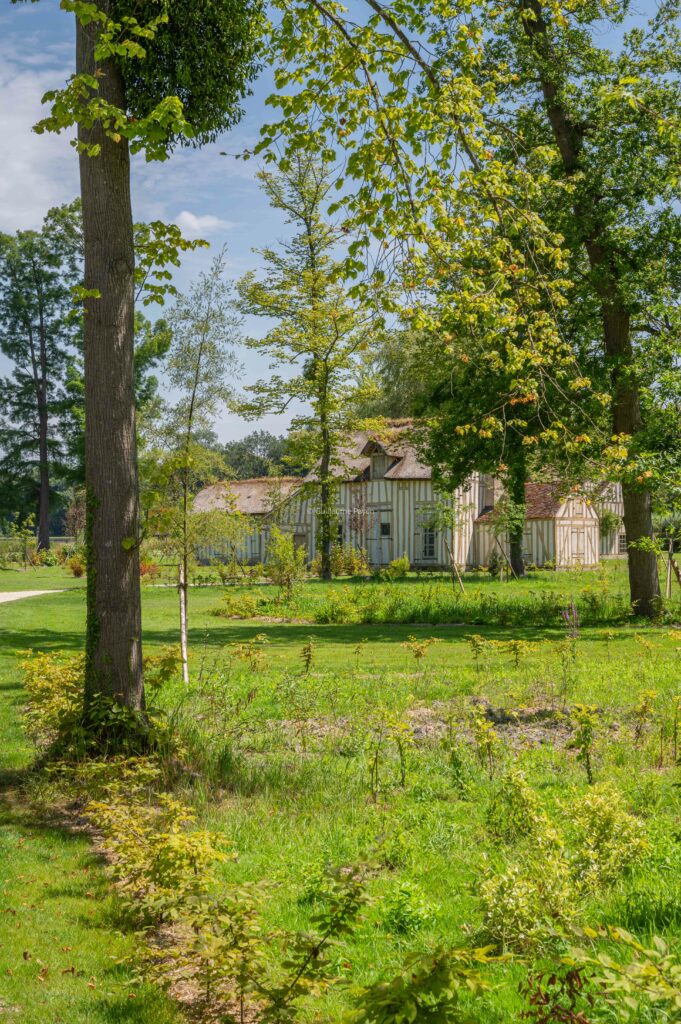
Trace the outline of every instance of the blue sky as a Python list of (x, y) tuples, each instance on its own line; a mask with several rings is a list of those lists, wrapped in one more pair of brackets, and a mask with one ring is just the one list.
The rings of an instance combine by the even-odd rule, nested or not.
[[(6, 232), (39, 227), (47, 208), (71, 200), (78, 194), (77, 156), (69, 144), (69, 136), (38, 136), (30, 129), (42, 115), (41, 98), (47, 89), (58, 87), (74, 69), (74, 18), (59, 10), (58, 0), (12, 5), (6, 0), (0, 0), (0, 134), (4, 148), (0, 178), (0, 230)], [(255, 181), (256, 164), (220, 155), (220, 151), (235, 154), (256, 143), (260, 126), (269, 116), (264, 101), (273, 88), (270, 76), (265, 72), (254, 86), (254, 94), (245, 101), (245, 117), (233, 131), (214, 144), (199, 150), (181, 150), (164, 163), (148, 164), (139, 156), (133, 163), (133, 207), (136, 220), (161, 219), (178, 223), (188, 237), (205, 237), (214, 251), (226, 243), (228, 250), (228, 273), (235, 278), (260, 264), (252, 248), (274, 243), (286, 234), (283, 218), (269, 207)], [(282, 433), (291, 417), (268, 417), (254, 425), (226, 412), (216, 427), (223, 440), (240, 437), (259, 426)], [(211, 250), (201, 250), (187, 257), (175, 279), (181, 289), (211, 261)], [(243, 385), (267, 373), (267, 361), (246, 348), (238, 351), (244, 366)], [(253, 319), (245, 326), (250, 334), (263, 334), (265, 324)], [(0, 363), (0, 372), (7, 372), (7, 362)]]

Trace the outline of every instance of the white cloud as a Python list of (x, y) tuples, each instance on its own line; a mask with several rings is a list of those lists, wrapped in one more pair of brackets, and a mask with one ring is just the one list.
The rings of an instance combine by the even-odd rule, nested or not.
[(192, 238), (198, 238), (204, 235), (231, 230), (236, 226), (235, 222), (222, 219), (210, 214), (204, 215), (197, 215), (187, 210), (183, 210), (175, 219), (175, 222), (186, 236)]
[(73, 200), (79, 189), (77, 156), (65, 136), (45, 134), (38, 137), (31, 128), (47, 111), (41, 104), (41, 97), (48, 89), (58, 87), (67, 77), (68, 69), (53, 67), (40, 71), (28, 67), (21, 61), (0, 60), (0, 94), (2, 98), (2, 113), (0, 120), (3, 142), (2, 173), (0, 177), (0, 230), (12, 231), (39, 227), (49, 207)]

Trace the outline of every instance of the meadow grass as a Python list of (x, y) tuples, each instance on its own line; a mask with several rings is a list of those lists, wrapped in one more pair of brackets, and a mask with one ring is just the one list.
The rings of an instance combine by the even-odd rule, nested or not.
[[(681, 848), (676, 837), (681, 809), (674, 756), (679, 737), (681, 631), (632, 621), (594, 626), (488, 625), (270, 621), (216, 617), (212, 612), (226, 594), (275, 596), (271, 587), (192, 588), (190, 602), (192, 685), (188, 691), (174, 681), (155, 696), (182, 734), (195, 773), (183, 784), (203, 823), (231, 840), (239, 857), (219, 870), (226, 883), (263, 882), (263, 926), (284, 932), (307, 928), (323, 887), (323, 867), (365, 863), (371, 903), (357, 931), (337, 948), (337, 975), (355, 985), (394, 974), (408, 951), (484, 942), (483, 878), (533, 861), (538, 846), (530, 834), (499, 842), (491, 832), (490, 814), (509, 768), (519, 768), (537, 798), (540, 811), (562, 834), (572, 872), (582, 856), (575, 811), (593, 791), (573, 748), (575, 704), (595, 706), (593, 761), (596, 791), (605, 784), (620, 793), (645, 835), (647, 855), (603, 885), (574, 891), (574, 907), (579, 923), (623, 925), (644, 939), (658, 933), (677, 943), (681, 922)], [(12, 875), (1, 897), (6, 907), (23, 899), (41, 915), (33, 947), (6, 914), (0, 915), (0, 957), (11, 955), (21, 978), (2, 999), (23, 1009), (27, 1021), (173, 1020), (169, 1007), (145, 989), (123, 1004), (125, 974), (106, 958), (110, 941), (116, 955), (131, 948), (129, 938), (118, 934), (99, 868), (83, 839), (65, 834), (54, 821), (42, 824), (10, 794), (3, 801), (2, 829)], [(22, 771), (32, 756), (18, 721), (22, 698), (18, 660), (25, 649), (72, 653), (81, 649), (85, 612), (82, 586), (68, 592), (0, 606), (0, 722), (5, 770)], [(532, 962), (552, 953), (538, 950), (489, 969), (492, 990), (475, 1005), (476, 1020), (516, 1022), (524, 1007), (517, 988)], [(145, 646), (150, 652), (177, 643), (177, 596), (172, 589), (144, 587)], [(598, 585), (601, 575), (541, 573), (534, 582), (468, 582), (524, 606), (534, 588), (578, 595)], [(324, 996), (324, 1004), (303, 1007), (301, 1019), (342, 1020), (349, 992), (341, 985)], [(297, 600), (311, 605), (356, 584), (305, 584)], [(26, 982), (38, 959), (49, 966), (54, 1003), (45, 1014), (46, 981)], [(475, 730), (480, 717), (495, 731), (493, 755), (488, 757)], [(623, 566), (607, 567), (610, 592), (624, 593)], [(434, 582), (410, 578), (395, 585), (414, 595)], [(79, 950), (83, 977), (62, 974)], [(359, 584), (374, 587), (377, 601), (389, 585)], [(52, 581), (60, 570), (36, 570)], [(604, 1008), (597, 1020), (617, 1020)], [(97, 989), (87, 989), (90, 974), (97, 978)]]

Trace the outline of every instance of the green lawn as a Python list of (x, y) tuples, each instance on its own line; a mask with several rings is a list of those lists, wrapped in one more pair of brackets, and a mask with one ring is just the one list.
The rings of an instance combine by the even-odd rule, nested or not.
[[(221, 618), (211, 614), (226, 595), (271, 594), (270, 587), (192, 588), (190, 602), (192, 688), (171, 684), (157, 697), (180, 727), (199, 773), (185, 793), (200, 809), (201, 819), (233, 841), (239, 858), (222, 868), (226, 881), (264, 881), (270, 886), (262, 911), (266, 928), (297, 929), (308, 925), (323, 864), (371, 863), (368, 886), (372, 902), (357, 932), (340, 948), (338, 974), (360, 984), (397, 970), (406, 952), (439, 943), (464, 946), (478, 940), (483, 919), (481, 881), (486, 871), (503, 872), (537, 854), (531, 839), (498, 842), (490, 835), (489, 812), (508, 766), (519, 766), (544, 812), (563, 835), (572, 864), (579, 856), (575, 810), (591, 790), (571, 745), (570, 710), (577, 701), (597, 706), (594, 778), (618, 791), (643, 831), (649, 848), (645, 858), (597, 889), (574, 895), (579, 922), (620, 924), (645, 937), (657, 932), (677, 942), (681, 925), (681, 847), (677, 839), (681, 806), (673, 757), (678, 730), (674, 709), (681, 694), (681, 634), (670, 625), (607, 624), (579, 628), (573, 640), (559, 624), (521, 626), (397, 623), (328, 623)], [(146, 993), (128, 1001), (122, 974), (107, 957), (132, 948), (128, 937), (110, 937), (112, 909), (102, 894), (101, 875), (82, 838), (72, 838), (18, 806), (16, 791), (4, 800), (2, 826), (10, 877), (2, 897), (5, 910), (28, 902), (19, 915), (0, 914), (0, 999), (24, 1009), (23, 1021), (170, 1021), (169, 1009)], [(31, 756), (17, 723), (21, 701), (19, 650), (77, 651), (83, 642), (84, 593), (81, 585), (63, 593), (0, 606), (0, 694), (3, 766), (19, 772)], [(624, 593), (624, 569), (617, 564), (598, 574), (541, 574), (519, 584), (469, 580), (467, 584), (521, 603), (541, 589), (575, 600), (605, 584), (612, 593)], [(490, 970), (493, 989), (476, 1011), (481, 1022), (517, 1022), (523, 1006), (516, 989), (528, 966), (519, 961)], [(177, 642), (177, 596), (173, 589), (144, 588), (145, 644), (149, 651)], [(492, 773), (478, 760), (470, 713), (488, 705), (497, 724)], [(426, 911), (412, 931), (397, 927), (390, 909), (403, 883), (412, 886), (410, 900)], [(342, 581), (331, 586), (309, 582), (296, 600), (303, 609), (359, 585)], [(325, 998), (322, 1019), (340, 1022), (347, 998), (343, 986)], [(411, 578), (393, 585), (412, 598), (431, 583)], [(408, 736), (402, 778), (396, 737), (401, 722)], [(39, 972), (38, 959), (50, 968), (46, 981), (27, 982)], [(433, 642), (418, 660), (412, 638)], [(44, 580), (61, 581), (58, 570), (39, 571)], [(386, 599), (384, 584), (373, 585), (377, 603)], [(59, 974), (73, 963), (83, 975)], [(650, 689), (649, 707), (641, 707), (641, 695)], [(97, 978), (97, 989), (86, 988), (91, 974)], [(370, 774), (378, 761), (378, 783)], [(16, 973), (5, 979), (5, 963)]]
[[(119, 932), (114, 904), (99, 860), (93, 855), (87, 837), (67, 827), (67, 817), (54, 809), (47, 810), (34, 796), (39, 780), (33, 778), (27, 790), (27, 772), (35, 754), (20, 727), (22, 696), (18, 652), (27, 647), (46, 649), (74, 649), (82, 642), (83, 590), (62, 595), (48, 595), (0, 607), (0, 1020), (28, 1024), (166, 1024), (181, 1019), (170, 1001), (152, 986), (134, 986), (132, 971), (116, 962), (134, 956), (139, 944), (134, 937)], [(61, 585), (62, 579), (54, 569), (30, 572), (31, 584), (14, 589), (50, 589), (56, 577)], [(10, 590), (4, 578), (1, 587)]]

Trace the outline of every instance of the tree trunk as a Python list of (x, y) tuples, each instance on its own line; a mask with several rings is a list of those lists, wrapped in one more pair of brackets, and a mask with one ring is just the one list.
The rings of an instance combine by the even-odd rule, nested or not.
[(49, 464), (48, 441), (48, 419), (45, 399), (43, 398), (39, 411), (39, 509), (37, 543), (38, 550), (48, 550), (50, 546), (49, 511), (50, 505)]
[(331, 559), (332, 537), (332, 489), (330, 480), (331, 447), (328, 426), (323, 420), (322, 425), (322, 456), (320, 464), (320, 536), (321, 558), (321, 578), (325, 580), (332, 580)]
[[(135, 710), (144, 710), (139, 563), (139, 523), (134, 378), (134, 253), (128, 144), (107, 139), (99, 123), (89, 130), (79, 126), (80, 141), (101, 146), (99, 156), (80, 155), (80, 169), (85, 259), (84, 280), (86, 290), (95, 290), (99, 297), (86, 299), (84, 324), (87, 589), (87, 618), (85, 703), (86, 715), (94, 697), (105, 696)], [(77, 21), (76, 71), (98, 76), (100, 98), (119, 107), (125, 107), (123, 78), (113, 61), (95, 62), (94, 49), (99, 31), (96, 21), (84, 27)], [(108, 14), (111, 0), (99, 0), (98, 6)]]
[(183, 683), (188, 686), (190, 681), (189, 677), (188, 656), (188, 585), (187, 568), (186, 559), (179, 564), (179, 576), (178, 583), (180, 618), (180, 640), (182, 671)]
[[(511, 570), (515, 578), (522, 578), (526, 574), (522, 551), (523, 543), (524, 525), (524, 521), (515, 527), (509, 527), (509, 549)], [(526, 474), (524, 459), (520, 459), (520, 465), (512, 467), (512, 474), (509, 481), (509, 496), (515, 506), (525, 506), (526, 498), (525, 492)]]
[[(624, 522), (628, 551), (628, 566), (631, 602), (636, 614), (653, 618), (659, 611), (660, 589), (657, 556), (651, 545), (653, 534), (651, 493), (625, 482), (622, 488), (624, 512)], [(613, 390), (612, 410), (614, 434), (636, 435), (642, 428), (639, 390), (633, 366), (634, 358), (631, 341), (630, 316), (614, 295), (602, 297), (605, 346), (610, 365)]]

